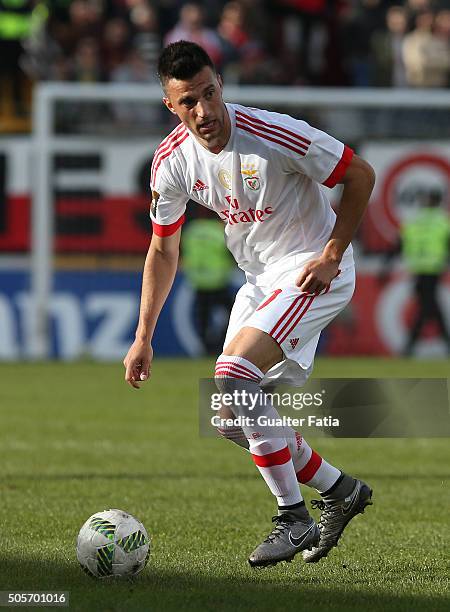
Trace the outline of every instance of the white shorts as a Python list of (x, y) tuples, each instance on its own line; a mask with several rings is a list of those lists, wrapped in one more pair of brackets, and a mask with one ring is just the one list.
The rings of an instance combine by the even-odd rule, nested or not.
[(340, 271), (329, 287), (318, 295), (301, 292), (294, 282), (300, 271), (293, 274), (281, 275), (278, 284), (272, 288), (260, 287), (247, 282), (238, 291), (230, 317), (224, 347), (230, 342), (240, 329), (247, 326), (259, 329), (269, 334), (278, 344), (283, 352), (285, 359), (271, 368), (262, 380), (262, 386), (273, 383), (300, 386), (304, 385), (312, 371), (315, 353), (321, 332), (343, 309), (348, 303), (353, 295), (355, 284), (355, 272), (354, 265)]

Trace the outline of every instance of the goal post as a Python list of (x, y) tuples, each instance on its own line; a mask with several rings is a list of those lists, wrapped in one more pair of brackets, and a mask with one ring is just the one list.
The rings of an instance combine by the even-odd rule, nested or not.
[[(31, 290), (34, 314), (30, 332), (31, 358), (44, 359), (50, 356), (50, 308), (55, 268), (55, 200), (53, 178), (56, 157), (93, 149), (103, 142), (105, 147), (114, 147), (115, 132), (124, 145), (130, 143), (130, 150), (136, 147), (147, 147), (150, 152), (167, 133), (169, 127), (159, 120), (162, 93), (159, 85), (43, 83), (36, 85), (33, 101), (33, 158)], [(387, 122), (379, 121), (381, 132), (396, 124), (395, 118), (408, 113), (419, 113), (425, 123), (412, 122), (410, 132), (404, 136), (410, 140), (427, 138), (427, 116), (435, 138), (448, 145), (450, 138), (445, 122), (450, 104), (450, 92), (446, 90), (372, 89), (354, 89), (279, 87), (225, 86), (224, 97), (226, 101), (271, 109), (278, 109), (299, 116), (304, 108), (320, 116), (323, 129), (342, 139), (361, 129), (360, 140), (377, 139), (377, 135), (372, 135), (371, 113), (397, 114)], [(139, 109), (150, 109), (154, 114), (141, 130), (138, 123), (129, 132), (123, 125), (117, 126), (115, 120), (98, 121), (95, 117), (102, 117), (101, 109), (124, 104), (139, 105)], [(100, 109), (93, 113), (93, 119), (72, 132), (59, 128), (57, 119), (60, 106), (70, 107), (71, 116), (76, 118), (86, 105)], [(383, 133), (380, 140), (389, 140), (389, 134)]]

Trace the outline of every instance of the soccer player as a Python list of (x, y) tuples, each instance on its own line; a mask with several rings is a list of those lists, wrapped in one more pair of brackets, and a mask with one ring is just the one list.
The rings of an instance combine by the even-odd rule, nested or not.
[[(158, 67), (166, 107), (182, 121), (161, 144), (154, 155), (151, 174), (153, 235), (144, 267), (139, 321), (135, 340), (124, 360), (126, 381), (135, 388), (148, 377), (153, 356), (151, 340), (161, 308), (171, 288), (177, 268), (181, 228), (189, 198), (216, 212), (224, 224), (227, 245), (248, 280), (236, 295), (223, 350), (216, 363), (215, 379), (220, 392), (245, 391), (258, 399), (252, 416), (279, 417), (262, 389), (268, 385), (281, 382), (301, 386), (310, 375), (320, 332), (348, 303), (354, 291), (354, 268), (351, 240), (363, 214), (374, 185), (374, 173), (370, 165), (333, 137), (289, 116), (234, 104), (225, 104), (222, 97), (222, 81), (206, 51), (194, 43), (179, 41), (163, 49)], [(317, 562), (335, 546), (347, 523), (370, 503), (372, 492), (367, 484), (340, 471), (314, 452), (300, 434), (289, 428), (259, 427), (248, 422), (241, 427), (221, 427), (221, 434), (249, 450), (265, 482), (277, 500), (278, 510), (273, 531), (249, 556), (251, 566), (264, 566), (291, 559), (302, 550), (306, 562)], [(299, 482), (315, 488), (323, 498), (314, 505), (322, 510), (318, 526), (309, 514), (299, 490)], [(320, 185), (331, 187), (339, 183), (344, 185), (338, 213), (334, 213)], [(234, 416), (245, 416), (245, 407), (237, 404), (231, 408)]]

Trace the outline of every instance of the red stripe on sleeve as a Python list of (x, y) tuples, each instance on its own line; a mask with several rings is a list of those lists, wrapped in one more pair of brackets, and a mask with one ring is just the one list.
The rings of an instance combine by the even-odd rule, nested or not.
[(261, 455), (252, 454), (253, 461), (260, 467), (268, 467), (285, 464), (287, 462), (291, 459), (291, 455), (288, 446), (282, 449), (269, 454)]
[(292, 136), (309, 146), (312, 142), (299, 134), (289, 130), (282, 126), (274, 124), (270, 124), (263, 121), (257, 118), (253, 115), (246, 114), (241, 111), (237, 110), (236, 113), (237, 116), (243, 117), (256, 123), (262, 125), (266, 127), (274, 128)]
[(310, 481), (314, 476), (319, 468), (322, 462), (322, 457), (317, 453), (313, 450), (310, 458), (307, 464), (296, 474), (298, 482), (302, 483), (306, 483)]
[(279, 137), (295, 145), (295, 146), (299, 146), (307, 151), (309, 147), (297, 139), (292, 138), (284, 134), (275, 126), (262, 126), (256, 125), (250, 121), (240, 116), (236, 119), (241, 123), (253, 128), (262, 132), (267, 132), (271, 134)]
[(328, 178), (322, 185), (332, 188), (341, 181), (344, 176), (347, 169), (353, 157), (354, 152), (351, 148), (344, 144), (344, 150), (341, 158), (331, 174)]
[(185, 215), (183, 214), (177, 221), (171, 224), (167, 225), (160, 225), (153, 221), (152, 220), (153, 231), (156, 235), (162, 237), (166, 237), (174, 234), (178, 229), (185, 221)]
[(157, 172), (163, 160), (170, 156), (173, 151), (183, 143), (189, 136), (189, 132), (186, 130), (185, 132), (181, 132), (177, 137), (177, 139), (172, 143), (170, 148), (163, 154), (158, 154), (157, 161), (153, 162), (156, 164), (152, 168), (153, 175), (152, 176), (152, 184), (154, 185), (155, 183)]
[(267, 140), (274, 142), (283, 146), (286, 148), (295, 152), (302, 156), (306, 156), (306, 151), (293, 146), (282, 140), (281, 141), (282, 136), (280, 134), (280, 138), (275, 138), (268, 135), (262, 132), (247, 126), (241, 123), (237, 119), (236, 127), (243, 130)]

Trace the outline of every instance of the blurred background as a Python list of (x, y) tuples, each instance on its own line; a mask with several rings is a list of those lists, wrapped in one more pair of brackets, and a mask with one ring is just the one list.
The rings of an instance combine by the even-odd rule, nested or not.
[[(0, 0), (0, 360), (44, 358), (122, 360), (134, 335), (139, 299), (141, 269), (151, 234), (149, 215), (149, 172), (153, 154), (161, 139), (175, 126), (173, 118), (163, 107), (155, 69), (162, 45), (184, 38), (204, 45), (224, 77), (226, 100), (288, 113), (304, 119), (347, 143), (376, 168), (377, 182), (369, 208), (354, 243), (358, 274), (357, 289), (352, 303), (322, 335), (318, 353), (329, 356), (405, 356), (442, 359), (450, 352), (449, 195), (450, 160), (449, 83), (450, 12), (447, 2), (428, 0), (239, 0), (196, 3), (177, 0)], [(159, 356), (218, 354), (233, 297), (243, 280), (223, 248), (221, 223), (190, 202), (183, 234), (182, 257), (175, 285), (159, 321), (153, 348)], [(340, 196), (339, 187), (328, 193), (336, 207)]]

